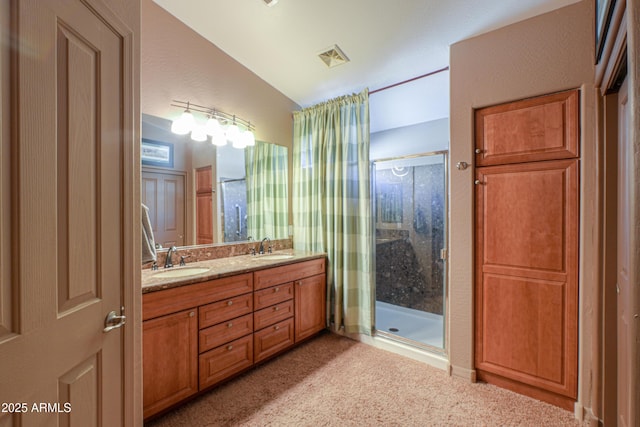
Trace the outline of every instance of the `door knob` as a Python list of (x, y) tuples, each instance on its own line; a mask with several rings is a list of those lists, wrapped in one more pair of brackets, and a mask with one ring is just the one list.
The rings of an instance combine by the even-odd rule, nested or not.
[(106, 317), (104, 323), (105, 327), (102, 332), (109, 332), (114, 329), (122, 327), (126, 322), (126, 317), (124, 314), (124, 307), (121, 307), (121, 314), (118, 316), (115, 310), (109, 312)]

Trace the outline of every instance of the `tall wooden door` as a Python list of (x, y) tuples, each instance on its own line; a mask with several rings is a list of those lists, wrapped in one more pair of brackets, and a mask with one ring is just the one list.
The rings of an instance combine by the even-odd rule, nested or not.
[[(107, 323), (108, 312), (120, 317), (125, 293), (133, 293), (132, 261), (135, 238), (129, 237), (141, 229), (132, 223), (134, 208), (133, 173), (135, 169), (132, 126), (135, 96), (130, 86), (133, 79), (133, 36), (101, 1), (24, 0), (0, 3), (1, 16), (11, 16), (13, 54), (9, 75), (3, 73), (2, 116), (2, 137), (3, 154), (11, 157), (10, 171), (3, 170), (1, 223), (3, 231), (1, 251), (2, 267), (0, 302), (0, 426), (116, 426), (133, 424), (132, 414), (125, 415), (126, 401), (134, 399), (125, 383), (124, 373), (133, 371), (133, 357), (125, 358), (124, 347), (132, 330), (117, 317)], [(10, 103), (6, 103), (5, 81), (9, 79)], [(9, 236), (3, 233), (9, 223)]]
[(149, 209), (149, 214), (155, 241), (165, 247), (186, 245), (185, 236), (185, 174), (164, 172), (148, 170), (142, 170), (142, 190), (141, 197), (142, 201)]
[(579, 213), (578, 194), (579, 166), (577, 156), (577, 91), (567, 92), (480, 110), (476, 114), (476, 144), (480, 167), (476, 168), (475, 217), (475, 364), (479, 379), (517, 391), (571, 410), (577, 397), (578, 323), (578, 236)]
[(631, 382), (635, 362), (631, 357), (631, 350), (633, 335), (631, 331), (631, 324), (633, 320), (633, 305), (630, 289), (630, 236), (632, 232), (630, 220), (631, 204), (630, 180), (633, 175), (631, 164), (633, 154), (629, 137), (629, 123), (630, 109), (628, 103), (628, 80), (625, 80), (618, 94), (618, 149), (617, 240), (617, 309), (618, 313), (617, 328), (618, 347), (617, 352), (617, 369), (618, 425), (623, 427), (636, 425), (634, 422), (638, 408), (633, 408), (634, 388), (638, 385)]
[(213, 243), (214, 239), (213, 222), (213, 191), (212, 170), (212, 166), (208, 166), (196, 169), (196, 244), (208, 244)]

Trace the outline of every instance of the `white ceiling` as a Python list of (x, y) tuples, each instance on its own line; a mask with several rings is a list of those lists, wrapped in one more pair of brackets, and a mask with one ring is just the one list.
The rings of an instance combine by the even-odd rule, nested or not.
[[(371, 91), (446, 67), (449, 63), (449, 46), (454, 43), (515, 22), (571, 4), (580, 0), (281, 0), (270, 8), (262, 0), (153, 0), (299, 105), (305, 107), (339, 96), (360, 91), (367, 87)], [(429, 77), (403, 88), (411, 93), (421, 92), (446, 98), (437, 105), (448, 115), (448, 73), (441, 73), (435, 77)], [(336, 43), (351, 61), (329, 69), (316, 54)], [(432, 108), (432, 119), (444, 117), (437, 106)], [(381, 128), (395, 127), (396, 123)]]

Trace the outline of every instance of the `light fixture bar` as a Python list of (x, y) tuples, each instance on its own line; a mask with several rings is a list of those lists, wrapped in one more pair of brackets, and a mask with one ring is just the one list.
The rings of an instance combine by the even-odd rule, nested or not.
[(171, 106), (177, 107), (185, 110), (196, 111), (208, 115), (213, 118), (224, 121), (227, 124), (234, 124), (239, 125), (250, 131), (255, 131), (255, 126), (250, 121), (242, 119), (235, 115), (226, 113), (211, 107), (203, 106), (184, 101), (172, 100)]

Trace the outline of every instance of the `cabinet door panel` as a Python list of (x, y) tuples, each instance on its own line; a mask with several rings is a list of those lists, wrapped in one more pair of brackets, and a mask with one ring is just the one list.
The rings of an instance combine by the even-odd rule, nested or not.
[(578, 157), (579, 119), (579, 91), (574, 90), (475, 110), (476, 166), (484, 166), (545, 160), (573, 158)]
[(495, 374), (522, 384), (568, 397), (564, 406), (571, 406), (570, 400), (577, 398), (577, 338), (578, 182), (578, 160), (562, 160), (480, 168), (476, 172), (476, 177), (480, 182), (476, 189), (476, 279), (475, 312), (476, 328), (475, 362), (481, 379), (485, 379), (484, 373)]
[(326, 276), (322, 274), (312, 277), (295, 281), (295, 338), (297, 342), (313, 335), (326, 327)]
[(197, 392), (198, 386), (197, 353), (198, 338), (196, 309), (184, 311), (143, 322), (143, 387), (144, 417), (146, 418), (172, 405)]

